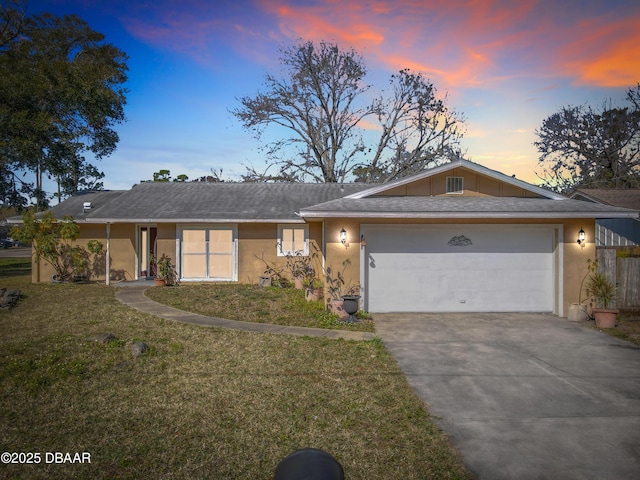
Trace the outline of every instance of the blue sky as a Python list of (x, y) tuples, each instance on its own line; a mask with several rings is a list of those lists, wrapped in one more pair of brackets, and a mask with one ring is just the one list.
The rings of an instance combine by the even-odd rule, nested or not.
[(413, 0), (364, 1), (332, 0), (216, 0), (108, 0), (31, 0), (27, 13), (77, 14), (129, 55), (127, 122), (117, 128), (121, 139), (115, 154), (94, 164), (105, 173), (105, 189), (127, 189), (163, 168), (193, 179), (219, 169), (232, 178), (244, 172), (246, 164), (262, 167), (265, 161), (255, 140), (244, 131), (228, 111), (238, 106), (238, 98), (255, 94), (260, 89), (265, 73), (278, 73), (278, 49), (298, 40), (330, 41), (362, 53), (369, 70), (368, 82), (383, 89), (390, 75), (405, 67), (425, 74), (453, 108), (467, 118), (467, 132), (462, 142), (468, 159), (527, 181), (536, 182), (537, 154), (532, 142), (543, 120), (563, 106), (587, 103), (597, 108), (608, 100), (621, 101), (627, 89), (640, 82), (640, 3), (636, 0), (447, 1)]

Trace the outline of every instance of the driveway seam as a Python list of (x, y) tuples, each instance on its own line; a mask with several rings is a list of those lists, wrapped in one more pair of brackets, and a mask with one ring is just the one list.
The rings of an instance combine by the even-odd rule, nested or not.
[(374, 333), (343, 330), (336, 330), (316, 328), (257, 323), (206, 316), (189, 312), (155, 302), (144, 295), (147, 287), (129, 287), (116, 290), (115, 298), (122, 303), (135, 309), (158, 317), (183, 323), (209, 327), (222, 328), (232, 330), (259, 333), (284, 334), (288, 335), (361, 341), (373, 340), (377, 337)]

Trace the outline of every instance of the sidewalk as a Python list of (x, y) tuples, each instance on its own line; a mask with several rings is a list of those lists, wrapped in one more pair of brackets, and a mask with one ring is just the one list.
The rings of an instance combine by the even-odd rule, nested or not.
[(362, 341), (372, 340), (377, 337), (374, 333), (343, 330), (336, 330), (267, 324), (238, 321), (205, 316), (184, 311), (155, 302), (144, 296), (145, 286), (123, 288), (118, 290), (115, 296), (118, 301), (140, 311), (154, 315), (165, 319), (202, 326), (223, 328), (242, 331), (315, 337), (323, 337), (331, 339), (338, 339)]

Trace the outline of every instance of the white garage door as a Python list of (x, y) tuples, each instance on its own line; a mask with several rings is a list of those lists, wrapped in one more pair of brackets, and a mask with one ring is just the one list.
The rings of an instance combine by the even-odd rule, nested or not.
[(554, 262), (555, 236), (553, 227), (521, 226), (410, 226), (370, 226), (363, 229), (366, 240), (364, 259), (365, 306), (370, 312), (413, 311), (448, 312), (554, 311)]

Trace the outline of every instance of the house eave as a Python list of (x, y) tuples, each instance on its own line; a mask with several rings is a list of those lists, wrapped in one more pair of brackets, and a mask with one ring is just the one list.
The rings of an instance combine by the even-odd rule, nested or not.
[(178, 224), (185, 223), (246, 223), (305, 223), (303, 219), (299, 218), (296, 219), (286, 218), (277, 219), (269, 218), (262, 219), (258, 218), (251, 219), (243, 218), (178, 218), (180, 219), (172, 218), (88, 218), (85, 222), (98, 224), (135, 223), (174, 223)]
[(520, 219), (524, 218), (537, 219), (562, 219), (571, 218), (582, 219), (605, 218), (635, 218), (633, 214), (621, 213), (616, 213), (604, 214), (601, 212), (331, 212), (327, 211), (323, 212), (301, 212), (302, 218), (317, 219), (331, 218), (396, 219), (513, 219)]

